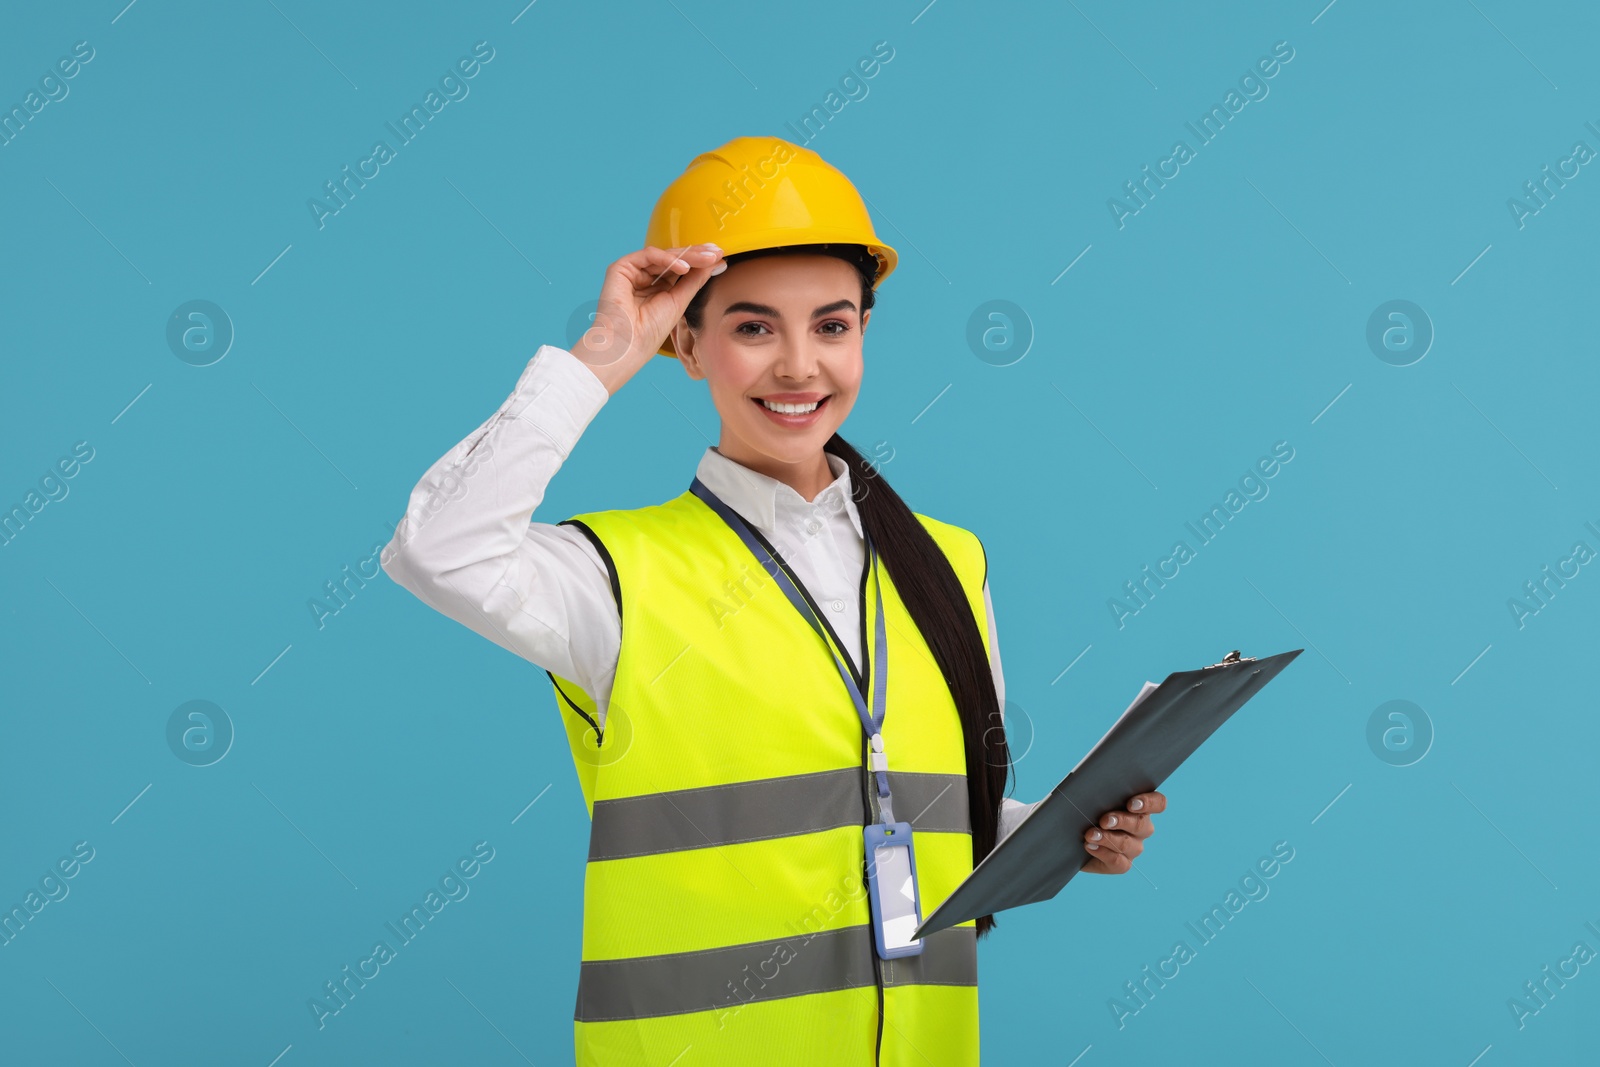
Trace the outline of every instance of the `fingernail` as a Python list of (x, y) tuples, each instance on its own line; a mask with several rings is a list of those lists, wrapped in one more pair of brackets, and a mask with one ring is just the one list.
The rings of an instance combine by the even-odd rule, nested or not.
[(715, 276), (724, 272), (727, 268), (728, 265), (725, 261), (720, 263), (710, 271), (710, 276)]
[(713, 243), (706, 243), (702, 245), (704, 249), (719, 253), (722, 251), (720, 247)]
[(1117, 816), (1113, 814), (1108, 817), (1107, 828), (1114, 828), (1117, 824)]
[(1087, 848), (1091, 850), (1097, 850), (1100, 846), (1093, 844), (1087, 844)]
[(1090, 840), (1097, 841), (1101, 839), (1103, 835), (1097, 830), (1091, 835)]
[(1135, 799), (1130, 802), (1129, 806), (1130, 810), (1137, 811), (1141, 809), (1144, 805), (1143, 799)]

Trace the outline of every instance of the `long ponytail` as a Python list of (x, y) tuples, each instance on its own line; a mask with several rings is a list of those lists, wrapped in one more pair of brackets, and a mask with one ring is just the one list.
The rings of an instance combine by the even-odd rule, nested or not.
[[(976, 620), (957, 575), (937, 543), (907, 505), (854, 447), (836, 433), (823, 449), (846, 460), (851, 470), (852, 491), (863, 526), (872, 540), (896, 590), (926, 642), (945, 679), (961, 719), (966, 757), (966, 778), (973, 864), (977, 865), (997, 844), (999, 815), (1011, 766), (991, 667)], [(996, 923), (992, 914), (978, 917), (975, 931), (981, 939)]]

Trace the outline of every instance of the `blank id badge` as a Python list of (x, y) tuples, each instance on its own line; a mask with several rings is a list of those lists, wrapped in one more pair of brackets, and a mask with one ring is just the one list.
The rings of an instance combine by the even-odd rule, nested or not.
[(872, 915), (877, 951), (880, 958), (889, 959), (922, 954), (925, 940), (911, 936), (921, 921), (920, 898), (912, 840), (912, 826), (905, 821), (888, 824), (871, 824), (864, 827), (866, 861)]

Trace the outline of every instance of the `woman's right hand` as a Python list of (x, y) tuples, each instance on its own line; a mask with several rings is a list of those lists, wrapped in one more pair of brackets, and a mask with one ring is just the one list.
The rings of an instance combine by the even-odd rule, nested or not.
[(670, 249), (649, 246), (622, 257), (607, 268), (593, 323), (571, 350), (613, 394), (658, 352), (690, 301), (710, 277), (726, 269), (721, 250), (711, 243)]

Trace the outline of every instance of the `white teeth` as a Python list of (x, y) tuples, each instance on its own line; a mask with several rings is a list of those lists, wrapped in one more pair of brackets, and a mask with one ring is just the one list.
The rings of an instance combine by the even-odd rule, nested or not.
[(812, 402), (808, 404), (776, 403), (762, 399), (761, 403), (774, 412), (786, 414), (804, 414), (815, 410), (820, 402)]

